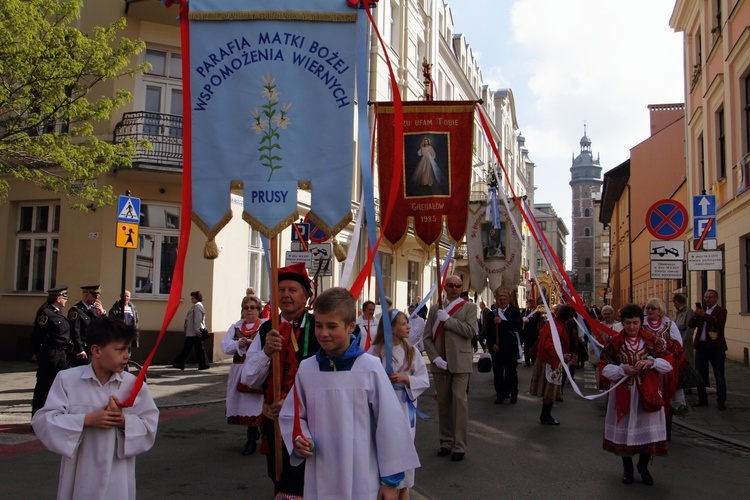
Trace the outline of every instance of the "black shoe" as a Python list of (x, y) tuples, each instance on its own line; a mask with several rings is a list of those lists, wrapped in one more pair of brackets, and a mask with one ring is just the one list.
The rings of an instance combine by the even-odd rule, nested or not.
[(509, 404), (513, 404), (517, 403), (517, 398), (518, 394), (516, 393), (512, 393), (514, 394), (511, 394), (509, 402), (511, 403)]
[(708, 402), (706, 401), (700, 401), (696, 403), (691, 406), (696, 407), (708, 406)]
[(437, 456), (443, 457), (451, 454), (451, 450), (447, 448), (440, 447), (438, 451), (437, 452)]
[[(638, 471), (641, 475), (642, 483), (646, 485), (653, 485), (654, 483), (653, 479), (649, 472), (647, 468), (645, 467), (638, 466)], [(631, 477), (631, 483), (632, 481), (632, 475)]]
[(242, 451), (242, 455), (247, 456), (247, 455), (251, 455), (256, 451), (257, 445), (256, 441), (254, 440), (248, 440), (246, 443), (244, 450)]
[(465, 453), (459, 452), (453, 452), (451, 455), (451, 456), (450, 460), (456, 462), (461, 461), (464, 459)]
[(623, 473), (622, 482), (625, 484), (632, 484), (634, 480), (633, 478), (634, 472), (634, 466), (632, 460), (632, 458), (628, 457), (622, 457), (623, 465)]
[(206, 370), (210, 369), (210, 366), (206, 366), (202, 367), (199, 367), (198, 370)]
[(724, 402), (718, 402), (717, 406), (718, 410), (723, 411), (727, 409), (727, 408)]
[(179, 365), (175, 363), (175, 364), (172, 365), (172, 368), (179, 369), (184, 371), (184, 365)]
[(545, 417), (540, 417), (540, 423), (544, 425), (560, 426), (560, 422), (555, 420), (553, 417), (549, 416), (543, 416)]
[(503, 404), (504, 400), (504, 398), (499, 398), (499, 397), (495, 399), (494, 404), (499, 405), (499, 404)]

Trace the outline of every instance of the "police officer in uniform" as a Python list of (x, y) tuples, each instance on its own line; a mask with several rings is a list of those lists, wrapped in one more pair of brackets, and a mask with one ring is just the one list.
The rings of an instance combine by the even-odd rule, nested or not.
[(72, 350), (82, 351), (81, 345), (71, 335), (70, 325), (62, 310), (68, 299), (68, 287), (65, 285), (47, 290), (48, 296), (46, 301), (37, 312), (31, 337), (31, 346), (32, 352), (38, 364), (37, 380), (33, 395), (32, 408), (32, 415), (39, 409), (44, 406), (48, 393), (58, 372), (69, 367), (68, 362), (68, 353)]
[(71, 359), (71, 366), (80, 366), (88, 363), (88, 346), (86, 342), (86, 331), (90, 323), (95, 319), (106, 314), (106, 310), (104, 309), (100, 300), (100, 285), (91, 285), (81, 287), (82, 293), (82, 299), (68, 310), (68, 319), (70, 323), (70, 327), (74, 337), (79, 338), (83, 349), (74, 353), (75, 357)]

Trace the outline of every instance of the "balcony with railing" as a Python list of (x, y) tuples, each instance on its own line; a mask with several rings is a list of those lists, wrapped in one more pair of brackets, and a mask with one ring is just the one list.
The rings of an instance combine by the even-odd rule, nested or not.
[(115, 127), (113, 140), (116, 144), (124, 142), (129, 139), (138, 141), (147, 140), (151, 143), (151, 151), (139, 147), (133, 158), (133, 166), (181, 170), (183, 161), (183, 116), (139, 111), (124, 113), (122, 119)]

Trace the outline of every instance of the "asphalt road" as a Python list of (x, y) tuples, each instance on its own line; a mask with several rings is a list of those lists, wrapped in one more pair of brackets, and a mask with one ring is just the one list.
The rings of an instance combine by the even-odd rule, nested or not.
[[(560, 427), (541, 426), (538, 421), (541, 402), (522, 393), (517, 405), (495, 405), (490, 373), (472, 375), (470, 395), (469, 447), (465, 460), (457, 463), (437, 456), (437, 433), (436, 406), (432, 390), (420, 399), (420, 408), (433, 418), (418, 421), (416, 442), (422, 464), (417, 473), (417, 486), (411, 498), (447, 499), (546, 498), (710, 498), (743, 497), (750, 486), (750, 455), (747, 450), (712, 441), (688, 431), (675, 429), (669, 456), (656, 458), (650, 469), (656, 484), (649, 487), (640, 483), (638, 474), (633, 485), (621, 485), (621, 463), (619, 458), (601, 449), (604, 400), (589, 402), (577, 397), (568, 388), (564, 402), (556, 404), (552, 414), (563, 423)], [(266, 474), (265, 459), (262, 455), (240, 456), (244, 441), (244, 428), (225, 424), (223, 403), (213, 403), (200, 406), (163, 409), (156, 446), (137, 460), (138, 498), (143, 499), (183, 498), (227, 498), (272, 499), (272, 485)], [(53, 498), (57, 483), (58, 457), (44, 449), (32, 449), (27, 453), (1, 460), (0, 498), (25, 499)], [(531, 369), (519, 367), (522, 392), (527, 388)], [(578, 379), (591, 378), (592, 371), (582, 375), (579, 370)]]

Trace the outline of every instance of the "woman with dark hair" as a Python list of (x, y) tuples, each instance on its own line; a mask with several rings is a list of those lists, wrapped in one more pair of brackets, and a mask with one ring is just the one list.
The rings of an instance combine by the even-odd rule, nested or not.
[(634, 468), (632, 457), (636, 454), (640, 455), (637, 466), (644, 484), (653, 485), (653, 479), (647, 468), (652, 455), (667, 455), (667, 440), (665, 404), (660, 388), (662, 376), (672, 371), (673, 358), (665, 340), (642, 328), (643, 311), (638, 305), (628, 304), (621, 309), (621, 317), (624, 328), (618, 335), (611, 338), (602, 350), (599, 365), (602, 382), (606, 385), (620, 382), (609, 397), (605, 422), (603, 449), (621, 456), (624, 470), (622, 482), (630, 485), (633, 481)]
[[(555, 400), (561, 396), (564, 370), (554, 346), (552, 329), (548, 320), (541, 328), (535, 351), (532, 347), (530, 354), (536, 357), (537, 361), (534, 366), (529, 393), (534, 396), (541, 397), (543, 402), (540, 422), (545, 425), (561, 425), (550, 414)], [(572, 306), (566, 304), (557, 306), (555, 311), (553, 320), (558, 334), (565, 364), (573, 363), (576, 344), (570, 342), (567, 324), (576, 314)]]
[(181, 370), (184, 370), (186, 360), (192, 350), (195, 349), (199, 370), (206, 370), (210, 368), (207, 356), (202, 344), (201, 330), (205, 328), (205, 310), (202, 301), (203, 297), (200, 291), (194, 291), (190, 293), (192, 305), (186, 317), (184, 326), (186, 335), (182, 351), (177, 357), (172, 366)]
[(222, 351), (228, 355), (233, 355), (233, 363), (229, 370), (226, 394), (226, 417), (229, 424), (243, 425), (247, 427), (247, 438), (242, 455), (252, 455), (256, 448), (256, 442), (260, 435), (258, 425), (258, 417), (262, 414), (263, 404), (263, 390), (253, 388), (241, 383), (241, 376), (246, 358), (247, 350), (256, 339), (260, 326), (265, 320), (258, 318), (262, 307), (260, 300), (252, 293), (252, 289), (247, 289), (247, 295), (241, 300), (241, 319), (231, 325), (221, 343)]

